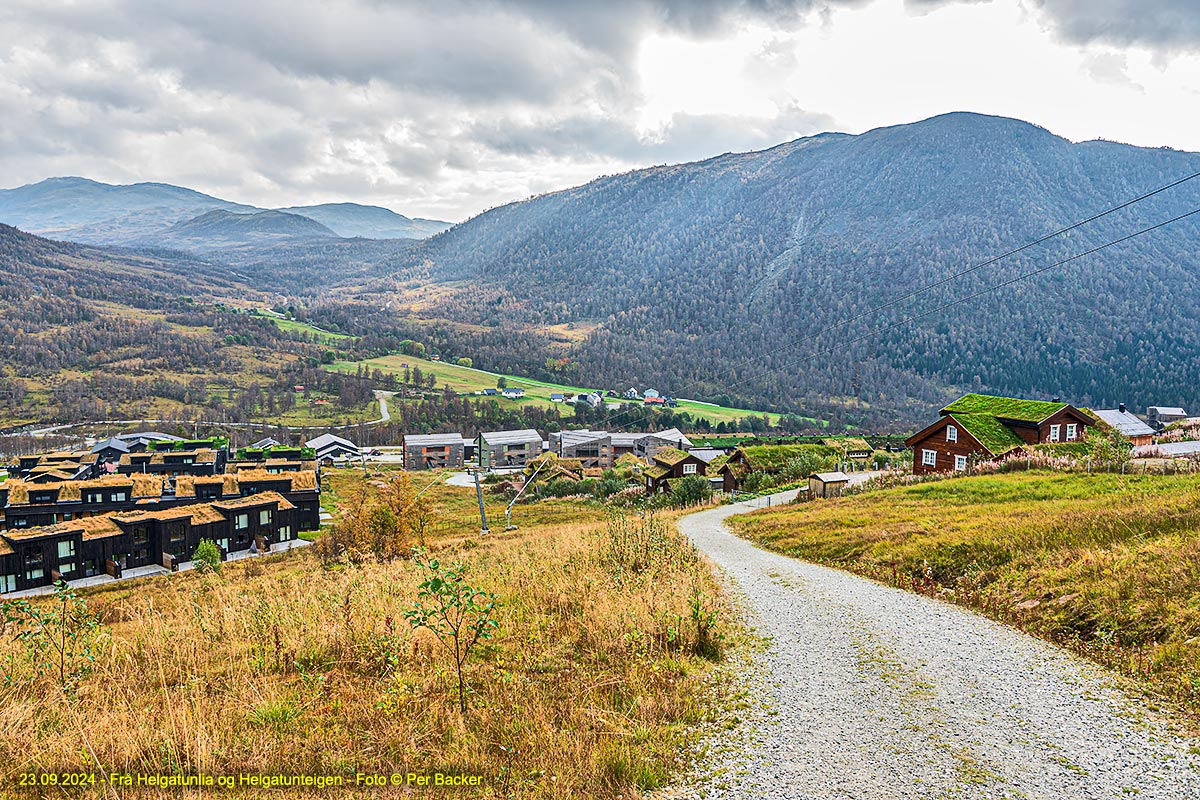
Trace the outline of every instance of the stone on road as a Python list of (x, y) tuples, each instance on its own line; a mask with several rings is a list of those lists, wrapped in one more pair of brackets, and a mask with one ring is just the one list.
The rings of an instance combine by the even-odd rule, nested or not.
[(715, 739), (696, 772), (694, 785), (673, 794), (720, 798), (1017, 798), (1067, 800), (1098, 798), (1200, 798), (1200, 748), (1139, 711), (1103, 670), (1048, 644), (962, 608), (764, 550), (730, 533), (723, 520), (755, 507), (737, 503), (682, 517), (678, 527), (721, 569), (739, 593), (757, 633), (768, 642), (742, 680), (752, 699), (737, 730)]

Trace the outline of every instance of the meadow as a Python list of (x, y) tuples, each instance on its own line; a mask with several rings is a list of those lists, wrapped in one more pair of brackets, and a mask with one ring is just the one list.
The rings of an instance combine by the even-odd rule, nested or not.
[(787, 506), (731, 519), (736, 532), (770, 549), (960, 603), (1072, 649), (1135, 679), (1142, 686), (1200, 713), (1200, 487), (1192, 475), (1069, 474), (1037, 471), (945, 480)]
[[(387, 374), (402, 374), (405, 365), (419, 367), (423, 373), (436, 375), (438, 387), (444, 386), (460, 393), (471, 393), (497, 387), (497, 380), (503, 376), (509, 387), (525, 389), (525, 397), (518, 400), (507, 400), (500, 398), (500, 402), (529, 404), (546, 408), (570, 408), (550, 400), (551, 393), (576, 393), (592, 391), (595, 387), (581, 387), (545, 382), (527, 378), (498, 374), (450, 363), (429, 361), (406, 355), (389, 355), (360, 361), (340, 361), (328, 366), (330, 370), (354, 374), (360, 366), (372, 371), (378, 369)], [(750, 416), (763, 416), (764, 412), (745, 409), (732, 408), (681, 399), (675, 411), (689, 413), (695, 418), (706, 418), (714, 424), (721, 422), (734, 422)], [(767, 414), (773, 426), (779, 424), (780, 414)], [(606, 387), (622, 392), (628, 387)], [(642, 400), (634, 401), (634, 408), (640, 408)], [(621, 398), (609, 398), (617, 402), (628, 402)]]
[[(723, 622), (729, 612), (708, 568), (668, 524), (629, 518), (612, 526), (603, 507), (567, 499), (517, 506), (515, 531), (503, 531), (503, 497), (489, 495), (492, 533), (481, 537), (474, 490), (447, 486), (431, 473), (410, 484), (424, 490), (435, 522), (425, 532), (428, 554), (444, 563), (462, 561), (470, 584), (498, 596), (495, 637), (480, 642), (467, 664), (468, 711), (460, 713), (454, 673), (436, 637), (405, 619), (427, 574), (413, 559), (321, 562), (315, 546), (224, 565), (218, 574), (181, 573), (79, 590), (101, 624), (94, 666), (67, 692), (52, 676), (32, 677), (12, 636), (0, 643), (0, 658), (14, 657), (0, 686), (0, 761), (8, 773), (62, 769), (134, 773), (335, 775), (450, 772), (482, 776), (481, 786), (451, 791), (482, 797), (623, 797), (662, 785), (679, 766), (692, 730), (711, 713), (711, 666), (719, 657), (719, 640), (711, 630), (702, 637), (694, 619)], [(325, 502), (347, 510), (369, 502), (394, 474), (331, 469)], [(261, 790), (261, 796), (308, 796), (302, 791)], [(98, 785), (80, 791), (78, 796), (113, 796)]]

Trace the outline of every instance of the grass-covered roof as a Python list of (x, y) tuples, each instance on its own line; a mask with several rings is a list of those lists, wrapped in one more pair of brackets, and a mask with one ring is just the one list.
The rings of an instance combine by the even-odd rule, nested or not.
[(1000, 418), (1028, 422), (1041, 422), (1069, 405), (1067, 403), (1031, 400), (975, 394), (967, 394), (945, 407), (942, 413), (985, 414)]
[(791, 461), (802, 456), (808, 455), (820, 457), (838, 456), (838, 451), (826, 445), (818, 444), (793, 444), (789, 445), (752, 445), (739, 448), (747, 464), (755, 471), (780, 471)]
[(949, 416), (963, 429), (996, 456), (1002, 455), (1016, 449), (1023, 447), (1026, 443), (1011, 430), (994, 416), (988, 414), (954, 413)]

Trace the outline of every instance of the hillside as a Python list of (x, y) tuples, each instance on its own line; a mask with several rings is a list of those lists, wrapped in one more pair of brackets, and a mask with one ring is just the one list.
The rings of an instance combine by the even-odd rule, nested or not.
[[(325, 342), (303, 332), (282, 330), (269, 319), (237, 311), (239, 303), (265, 303), (265, 297), (225, 267), (178, 254), (110, 250), (43, 239), (0, 224), (0, 429), (26, 422), (75, 422), (116, 418), (157, 418), (245, 420), (254, 417), (304, 424), (367, 417), (371, 392), (314, 369)], [(291, 386), (301, 381), (337, 401), (321, 411), (297, 403)]]
[[(682, 395), (748, 407), (772, 406), (844, 422), (865, 419), (911, 425), (962, 388), (1070, 399), (1079, 404), (1188, 404), (1200, 379), (1200, 300), (1195, 291), (1200, 228), (1190, 220), (912, 324), (874, 334), (872, 330), (1200, 205), (1200, 179), (960, 281), (917, 302), (870, 315), (852, 327), (826, 334), (822, 330), (915, 288), (1199, 169), (1200, 155), (1102, 142), (1074, 143), (1018, 120), (959, 113), (856, 135), (824, 134), (753, 152), (602, 178), (583, 186), (494, 209), (396, 255), (364, 298), (421, 314), (505, 331), (517, 326), (574, 325), (592, 329), (571, 346), (570, 356), (596, 383), (654, 383)], [(479, 361), (487, 369), (521, 366)]]
[(283, 208), (279, 211), (303, 216), (316, 221), (327, 227), (339, 236), (347, 238), (390, 239), (423, 239), (446, 230), (451, 224), (443, 221), (407, 217), (385, 208), (351, 203), (332, 203), (318, 205)]
[[(269, 210), (218, 198), (186, 188), (160, 183), (113, 185), (77, 177), (59, 177), (20, 187), (0, 190), (0, 222), (40, 235), (94, 245), (175, 245), (175, 234), (167, 234), (168, 229), (216, 210), (240, 214), (258, 214)], [(304, 217), (330, 229), (333, 234), (347, 238), (422, 238), (443, 231), (450, 224), (436, 220), (410, 219), (382, 207), (345, 203), (302, 206), (273, 210)]]
[(198, 252), (253, 244), (262, 245), (285, 239), (307, 239), (338, 236), (331, 229), (307, 217), (278, 211), (262, 211), (250, 213), (236, 213), (224, 210), (213, 210), (194, 218), (176, 224), (150, 237), (150, 243)]

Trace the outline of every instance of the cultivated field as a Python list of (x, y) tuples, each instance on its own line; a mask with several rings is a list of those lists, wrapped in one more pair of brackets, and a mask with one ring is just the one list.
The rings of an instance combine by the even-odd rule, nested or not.
[[(444, 362), (435, 362), (404, 355), (391, 355), (357, 362), (335, 362), (329, 369), (353, 374), (361, 366), (372, 371), (378, 369), (385, 373), (401, 374), (406, 363), (410, 368), (419, 367), (423, 373), (436, 375), (438, 387), (446, 386), (459, 393), (469, 393), (496, 387), (498, 378), (505, 377), (508, 387), (525, 389), (526, 395), (522, 400), (508, 400), (497, 398), (498, 402), (531, 404), (541, 407), (571, 408), (560, 403), (553, 403), (550, 399), (551, 393), (577, 393), (590, 391), (596, 387), (580, 387), (544, 382), (526, 378), (497, 374)], [(762, 416), (764, 412), (733, 408), (682, 400), (674, 411), (690, 413), (694, 418), (706, 418), (715, 424), (719, 422), (733, 422), (749, 416)], [(779, 414), (767, 414), (773, 425), (779, 422)], [(608, 387), (622, 392), (628, 387)], [(641, 406), (641, 399), (634, 401), (635, 408)], [(625, 402), (623, 398), (609, 398), (614, 401)]]

